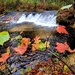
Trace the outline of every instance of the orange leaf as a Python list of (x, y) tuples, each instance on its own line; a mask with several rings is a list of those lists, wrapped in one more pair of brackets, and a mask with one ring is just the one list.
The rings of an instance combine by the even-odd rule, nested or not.
[(4, 65), (6, 64), (4, 64), (0, 66), (0, 69), (3, 70), (4, 70), (6, 66)]
[(56, 42), (56, 46), (57, 45), (55, 48), (61, 53), (62, 53), (69, 48), (69, 46), (66, 41), (63, 45), (63, 43)]
[(32, 45), (32, 51), (37, 51), (35, 50), (39, 49), (39, 42), (41, 41), (39, 36), (36, 36), (34, 39), (34, 43)]
[(2, 63), (7, 62), (5, 61), (9, 58), (9, 54), (8, 53), (4, 53), (1, 55), (0, 62), (4, 62)]
[(35, 44), (32, 44), (32, 50), (33, 52), (39, 49), (39, 43)]
[(57, 32), (60, 33), (68, 34), (67, 29), (66, 31), (65, 26), (63, 26), (59, 25), (56, 29)]
[(6, 61), (9, 57), (10, 51), (10, 47), (7, 47), (7, 52), (2, 54), (0, 58), (0, 62), (5, 63)]
[(37, 36), (33, 39), (35, 40), (39, 40), (40, 38), (41, 37)]
[(20, 46), (13, 48), (16, 52), (22, 55), (23, 54), (27, 51), (28, 45), (30, 41), (30, 39), (28, 38), (22, 38), (22, 42), (21, 46)]
[(30, 41), (30, 39), (28, 38), (22, 38), (22, 44), (20, 45), (24, 45), (22, 46), (27, 45), (28, 45)]
[(39, 36), (36, 36), (34, 39), (34, 43), (39, 43), (41, 41)]
[(23, 54), (27, 51), (28, 46), (27, 45), (25, 46), (20, 46), (13, 48), (16, 52), (22, 55)]

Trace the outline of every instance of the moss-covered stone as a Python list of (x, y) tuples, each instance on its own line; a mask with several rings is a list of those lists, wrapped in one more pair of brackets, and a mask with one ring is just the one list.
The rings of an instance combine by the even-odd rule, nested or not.
[(59, 24), (67, 26), (68, 25), (73, 25), (75, 20), (75, 16), (74, 15), (75, 11), (73, 7), (74, 6), (69, 5), (69, 6), (62, 7), (58, 12), (57, 17), (56, 21), (57, 19), (57, 23), (59, 23)]

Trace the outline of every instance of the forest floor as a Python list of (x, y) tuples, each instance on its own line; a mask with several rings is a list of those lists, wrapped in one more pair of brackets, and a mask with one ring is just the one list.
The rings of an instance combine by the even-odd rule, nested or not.
[[(26, 37), (26, 34), (24, 32), (20, 32), (10, 33), (6, 31), (4, 31), (0, 32), (0, 37), (3, 37), (1, 38), (0, 39), (1, 43), (0, 44), (0, 75), (75, 75), (75, 70), (73, 70), (74, 68), (74, 66), (73, 66), (75, 61), (75, 55), (74, 53), (73, 60), (70, 61), (73, 61), (73, 64), (69, 64), (70, 60), (67, 64), (67, 62), (69, 59), (67, 61), (65, 57), (68, 57), (68, 55), (65, 50), (63, 51), (65, 52), (61, 53), (62, 51), (61, 47), (62, 48), (64, 49), (65, 47), (64, 43), (59, 43), (62, 42), (69, 36), (66, 30), (64, 31), (59, 29), (59, 31), (63, 32), (64, 33), (59, 35), (61, 36), (58, 36), (59, 32), (57, 32), (57, 36), (56, 36), (52, 38), (46, 37), (48, 38), (40, 38), (40, 36), (36, 35), (34, 38)], [(56, 10), (60, 8), (61, 7), (51, 7), (44, 4), (39, 4), (35, 6), (28, 4), (26, 6), (22, 6), (19, 4), (20, 5), (16, 6), (15, 10), (11, 7), (6, 7), (8, 6), (3, 7), (3, 5), (0, 5), (1, 6), (0, 8), (0, 12), (1, 16), (6, 13), (10, 11), (10, 10), (12, 11), (29, 11), (27, 12), (32, 11), (36, 11), (41, 12), (45, 10)], [(57, 42), (59, 44), (57, 48), (57, 51), (55, 48)], [(71, 68), (73, 67), (73, 69)], [(2, 40), (3, 39), (5, 40)], [(59, 49), (61, 50), (58, 50)]]

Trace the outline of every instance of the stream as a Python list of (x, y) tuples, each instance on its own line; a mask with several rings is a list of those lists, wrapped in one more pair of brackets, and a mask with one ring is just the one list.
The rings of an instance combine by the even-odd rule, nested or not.
[(54, 32), (56, 27), (59, 25), (57, 24), (56, 23), (56, 17), (57, 11), (46, 11), (42, 12), (10, 12), (6, 14), (1, 17), (0, 18), (0, 24), (1, 22), (0, 27), (0, 31), (6, 30), (10, 32), (19, 32), (24, 31), (28, 33), (28, 34), (31, 33), (31, 36), (35, 36), (38, 35), (43, 38), (50, 35), (52, 31), (53, 32)]

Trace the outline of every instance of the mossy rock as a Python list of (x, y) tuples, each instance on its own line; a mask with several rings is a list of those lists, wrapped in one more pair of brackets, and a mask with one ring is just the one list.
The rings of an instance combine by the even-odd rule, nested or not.
[(62, 25), (66, 25), (65, 26), (69, 25), (73, 25), (75, 20), (74, 11), (75, 13), (75, 11), (72, 5), (67, 5), (69, 6), (65, 6), (61, 8), (58, 12), (56, 20), (57, 22), (58, 23)]

